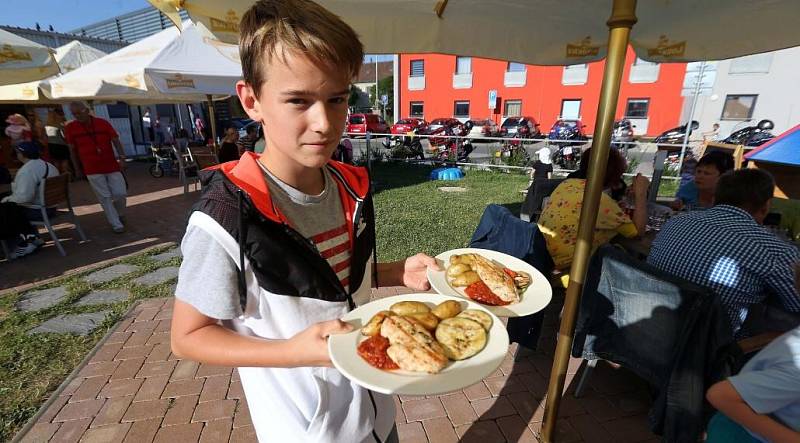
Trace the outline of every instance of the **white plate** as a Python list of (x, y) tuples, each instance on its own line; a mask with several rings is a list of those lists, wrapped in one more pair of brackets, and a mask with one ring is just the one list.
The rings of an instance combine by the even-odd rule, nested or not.
[(442, 271), (436, 271), (428, 270), (427, 275), (433, 289), (440, 294), (469, 299), (464, 291), (464, 288), (454, 288), (448, 283), (445, 272), (450, 256), (457, 254), (474, 253), (501, 264), (511, 270), (527, 272), (531, 275), (532, 283), (520, 296), (520, 302), (503, 306), (497, 306), (481, 305), (496, 315), (504, 317), (516, 317), (528, 315), (541, 311), (550, 303), (552, 296), (552, 288), (547, 278), (531, 265), (515, 257), (495, 251), (475, 248), (465, 248), (447, 251), (436, 256)]
[[(485, 348), (473, 357), (460, 361), (452, 361), (438, 374), (429, 374), (399, 370), (389, 371), (378, 369), (370, 365), (357, 354), (357, 346), (365, 338), (360, 332), (360, 328), (364, 325), (379, 311), (388, 310), (391, 305), (400, 301), (419, 301), (427, 304), (432, 308), (441, 302), (454, 299), (436, 293), (401, 295), (380, 299), (361, 306), (341, 318), (353, 325), (355, 329), (348, 333), (329, 336), (328, 346), (331, 359), (335, 367), (350, 380), (368, 389), (385, 394), (414, 395), (432, 395), (451, 392), (473, 385), (489, 375), (497, 369), (506, 355), (509, 345), (509, 338), (504, 325), (496, 316), (490, 314), (493, 321)], [(464, 309), (478, 309), (489, 313), (485, 308), (469, 300), (458, 300)]]

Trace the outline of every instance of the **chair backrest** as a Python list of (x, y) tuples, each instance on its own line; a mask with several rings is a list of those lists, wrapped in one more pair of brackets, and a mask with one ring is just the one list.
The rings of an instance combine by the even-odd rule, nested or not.
[(188, 150), (193, 160), (194, 160), (197, 155), (206, 155), (210, 154), (212, 155), (214, 154), (213, 150), (209, 147), (205, 146), (189, 146)]
[(197, 165), (200, 170), (205, 169), (209, 167), (217, 165), (218, 161), (216, 155), (212, 154), (198, 154), (193, 156), (194, 161)]
[(545, 198), (550, 196), (553, 192), (565, 179), (559, 178), (557, 179), (544, 179), (534, 180), (530, 186), (524, 202), (521, 209), (520, 217), (524, 220), (532, 222), (536, 222), (542, 209)]
[(45, 207), (53, 207), (68, 201), (69, 196), (69, 192), (68, 188), (69, 184), (69, 174), (62, 174), (57, 176), (46, 178), (40, 187), (41, 199)]

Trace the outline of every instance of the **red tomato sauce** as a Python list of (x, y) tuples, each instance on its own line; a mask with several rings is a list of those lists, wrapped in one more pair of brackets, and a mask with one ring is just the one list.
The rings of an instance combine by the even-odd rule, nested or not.
[(388, 339), (380, 335), (376, 335), (361, 342), (358, 346), (357, 351), (360, 356), (371, 365), (379, 369), (390, 370), (399, 369), (399, 366), (388, 356), (387, 351), (390, 344)]
[(484, 282), (480, 281), (470, 285), (465, 288), (465, 294), (472, 299), (480, 303), (493, 306), (501, 306), (511, 304), (501, 299), (491, 291), (489, 287)]

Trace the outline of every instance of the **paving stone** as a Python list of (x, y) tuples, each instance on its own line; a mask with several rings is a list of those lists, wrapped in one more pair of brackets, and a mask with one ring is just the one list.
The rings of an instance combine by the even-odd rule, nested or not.
[(437, 419), (426, 420), (422, 422), (425, 431), (429, 442), (432, 443), (458, 443), (458, 438), (456, 434), (452, 423), (446, 418), (435, 418)]
[(140, 268), (134, 265), (122, 264), (118, 264), (113, 266), (94, 272), (83, 278), (84, 281), (95, 284), (107, 282), (131, 273), (136, 271)]
[(463, 443), (478, 443), (501, 442), (505, 442), (506, 441), (503, 435), (494, 421), (481, 421), (457, 427), (455, 430), (459, 438), (459, 441)]
[(60, 315), (51, 319), (28, 331), (29, 335), (36, 333), (70, 333), (80, 335), (86, 335), (93, 330), (104, 321), (106, 317), (112, 311), (102, 311), (98, 312), (70, 315)]
[(50, 439), (60, 427), (60, 423), (37, 423), (30, 429), (20, 441), (20, 443), (36, 443), (49, 441)]
[(120, 424), (116, 424), (90, 429), (86, 432), (81, 439), (81, 443), (95, 443), (118, 442), (122, 440), (128, 432), (131, 426), (131, 423), (124, 423)]
[(428, 441), (422, 425), (420, 422), (411, 422), (413, 423), (402, 424), (398, 424), (397, 427), (399, 440), (404, 443), (427, 443)]
[(126, 290), (101, 290), (99, 291), (93, 291), (79, 300), (76, 304), (77, 306), (94, 305), (113, 303), (119, 302), (128, 299), (130, 292)]
[(149, 273), (139, 277), (134, 280), (134, 283), (141, 285), (150, 286), (160, 284), (168, 281), (177, 277), (178, 275), (179, 268), (175, 266), (168, 266)]
[(181, 252), (179, 248), (175, 248), (168, 251), (152, 256), (151, 258), (159, 262), (164, 262), (169, 260), (175, 257), (181, 257)]
[(498, 426), (508, 442), (529, 443), (537, 443), (537, 440), (532, 431), (528, 427), (526, 422), (522, 420), (518, 415), (511, 416), (500, 418), (496, 421)]
[(402, 406), (406, 417), (409, 422), (421, 420), (425, 420), (442, 417), (446, 417), (446, 412), (441, 401), (437, 398), (433, 398), (431, 399), (408, 401), (403, 403)]
[(21, 299), (16, 303), (16, 308), (22, 311), (27, 312), (35, 311), (45, 309), (53, 306), (57, 304), (67, 296), (67, 288), (63, 286), (53, 288), (30, 292), (23, 295)]
[(200, 443), (207, 443), (228, 442), (232, 429), (232, 421), (229, 417), (228, 419), (217, 420), (207, 423), (202, 432)]

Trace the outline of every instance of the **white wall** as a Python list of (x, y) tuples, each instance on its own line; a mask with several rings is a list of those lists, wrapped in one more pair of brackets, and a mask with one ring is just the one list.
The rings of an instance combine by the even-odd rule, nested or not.
[[(700, 132), (708, 131), (715, 122), (719, 122), (721, 138), (727, 137), (733, 130), (754, 124), (762, 119), (771, 119), (775, 125), (773, 133), (777, 135), (800, 123), (800, 47), (774, 51), (768, 73), (730, 73), (731, 60), (720, 61), (717, 66), (716, 78), (711, 96), (699, 96), (694, 118), (700, 122)], [(758, 95), (751, 122), (720, 120), (726, 95), (753, 94)], [(684, 106), (684, 116), (681, 121), (686, 119), (688, 106)], [(690, 103), (692, 97), (686, 97), (685, 103)]]

